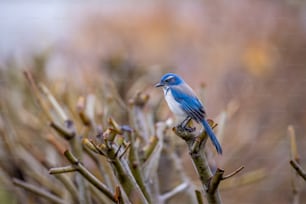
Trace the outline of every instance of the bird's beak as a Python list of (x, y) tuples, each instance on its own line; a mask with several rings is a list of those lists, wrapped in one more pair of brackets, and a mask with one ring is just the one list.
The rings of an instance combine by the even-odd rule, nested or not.
[(161, 87), (165, 85), (161, 83), (157, 83), (156, 85), (155, 83), (155, 87)]

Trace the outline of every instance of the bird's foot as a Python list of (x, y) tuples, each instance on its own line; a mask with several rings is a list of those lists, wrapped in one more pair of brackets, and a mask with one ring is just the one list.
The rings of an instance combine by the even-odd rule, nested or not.
[(195, 127), (185, 126), (187, 125), (183, 126), (182, 124), (181, 124), (176, 127), (183, 131), (186, 131), (190, 133), (194, 132), (196, 129)]
[(191, 124), (192, 118), (188, 116), (189, 117), (184, 118), (186, 119), (182, 121), (178, 126), (179, 129), (183, 131), (186, 131), (190, 133), (194, 132), (196, 129), (195, 127), (191, 127)]
[(194, 132), (196, 129), (195, 127), (186, 127), (188, 126), (184, 127), (184, 129), (190, 133)]

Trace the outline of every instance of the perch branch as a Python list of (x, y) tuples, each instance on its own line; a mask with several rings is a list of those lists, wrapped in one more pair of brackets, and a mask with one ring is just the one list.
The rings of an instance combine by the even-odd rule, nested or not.
[[(202, 184), (203, 189), (207, 192), (207, 197), (208, 203), (213, 204), (220, 204), (221, 202), (221, 198), (217, 189), (210, 190), (210, 182), (213, 175), (209, 166), (206, 155), (205, 154), (202, 150), (203, 149), (207, 139), (207, 135), (205, 131), (203, 131), (198, 135), (193, 134), (195, 133), (191, 133), (179, 127), (178, 127), (173, 128), (173, 129), (176, 135), (183, 139), (186, 143), (188, 147), (191, 158), (199, 176)], [(222, 173), (221, 177), (224, 174)], [(218, 177), (216, 178), (219, 178), (219, 174)]]

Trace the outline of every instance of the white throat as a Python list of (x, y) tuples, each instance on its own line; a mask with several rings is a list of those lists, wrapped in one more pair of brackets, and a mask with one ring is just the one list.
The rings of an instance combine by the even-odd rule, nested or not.
[(176, 101), (173, 96), (170, 88), (168, 87), (163, 87), (163, 88), (165, 99), (167, 103), (169, 108), (173, 113), (176, 117), (182, 117), (186, 118), (187, 116), (187, 114), (182, 110), (181, 105), (177, 102)]

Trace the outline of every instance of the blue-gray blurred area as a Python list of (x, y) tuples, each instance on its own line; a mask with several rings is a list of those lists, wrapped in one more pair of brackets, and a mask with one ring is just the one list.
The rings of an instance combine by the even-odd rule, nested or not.
[[(217, 158), (219, 166), (230, 172), (242, 165), (246, 167), (243, 172), (259, 172), (262, 178), (241, 186), (226, 187), (220, 192), (225, 203), (290, 203), (293, 197), (292, 182), (292, 170), (289, 164), (290, 156), (290, 139), (287, 132), (288, 125), (294, 126), (301, 163), (306, 168), (306, 89), (306, 2), (302, 0), (267, 0), (175, 1), (108, 1), (92, 1), (86, 2), (56, 1), (51, 3), (35, 1), (0, 1), (0, 66), (1, 74), (8, 72), (13, 68), (17, 70), (30, 69), (38, 64), (36, 59), (42, 56), (45, 78), (48, 82), (72, 87), (64, 90), (72, 91), (78, 89), (83, 93), (95, 90), (94, 80), (99, 80), (98, 74), (104, 74), (118, 84), (122, 82), (133, 88), (140, 87), (151, 96), (151, 104), (161, 99), (161, 92), (152, 88), (162, 74), (169, 71), (179, 73), (199, 94), (201, 87), (205, 86), (204, 99), (209, 117), (219, 121), (225, 111), (229, 114), (222, 135), (223, 157)], [(147, 75), (145, 83), (136, 84), (137, 73), (132, 76), (126, 70), (133, 69), (135, 64), (141, 76)], [(125, 102), (133, 93), (127, 91), (125, 85), (118, 85), (120, 94)], [(299, 186), (301, 204), (306, 200), (305, 182)], [(158, 118), (162, 120), (172, 116), (165, 105), (165, 112)], [(187, 167), (196, 182), (193, 167)], [(183, 160), (189, 160), (187, 155)], [(121, 72), (126, 74), (116, 75)]]

